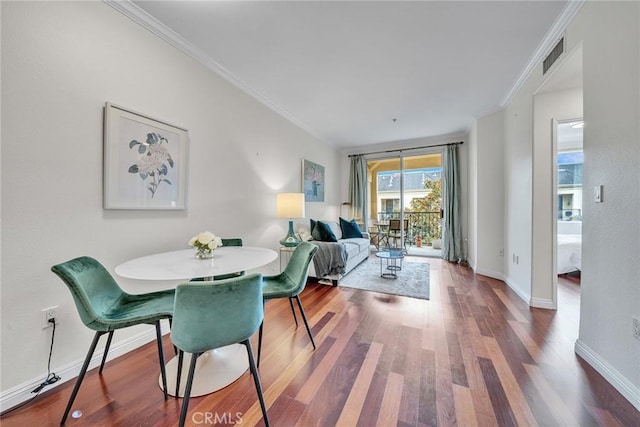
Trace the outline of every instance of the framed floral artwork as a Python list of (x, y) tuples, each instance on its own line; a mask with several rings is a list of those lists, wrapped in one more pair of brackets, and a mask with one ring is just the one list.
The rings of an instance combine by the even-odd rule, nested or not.
[(324, 202), (325, 198), (325, 168), (319, 164), (303, 159), (302, 169), (303, 167), (303, 182), (302, 184), (306, 202)]
[(188, 152), (188, 130), (106, 102), (104, 114), (104, 209), (160, 209), (181, 210), (186, 208), (186, 187)]

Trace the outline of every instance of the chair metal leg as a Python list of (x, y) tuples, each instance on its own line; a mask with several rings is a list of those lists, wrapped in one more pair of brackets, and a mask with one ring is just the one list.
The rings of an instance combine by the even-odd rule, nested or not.
[(156, 330), (159, 359), (161, 374), (163, 389), (164, 397), (165, 401), (168, 397), (167, 386), (167, 380), (165, 364), (163, 348), (160, 322), (159, 320), (155, 322)]
[[(169, 317), (168, 320), (170, 328), (171, 330), (172, 328), (172, 317)], [(174, 344), (173, 346), (175, 355), (178, 355), (178, 349)]]
[[(263, 317), (259, 330), (258, 347), (258, 351), (257, 366), (259, 367), (260, 363), (261, 349), (262, 341), (263, 329), (264, 321), (264, 317)], [(267, 300), (263, 299), (263, 314), (266, 310), (266, 304)]]
[(259, 329), (258, 348), (257, 366), (259, 367), (260, 362), (261, 350), (262, 340), (263, 328), (264, 320), (263, 320), (260, 325)]
[(179, 394), (179, 389), (181, 380), (181, 376), (183, 363), (184, 351), (180, 350), (178, 354), (178, 363), (176, 379), (175, 398), (176, 399), (178, 398)]
[(108, 352), (110, 348), (111, 342), (113, 337), (114, 331), (110, 331), (108, 336), (107, 341), (104, 352), (99, 371), (100, 376), (101, 375), (107, 358)]
[(185, 390), (181, 412), (179, 422), (179, 427), (184, 427), (186, 419), (193, 380), (196, 364), (197, 358), (203, 353), (196, 353), (191, 355), (192, 357)]
[(289, 299), (290, 305), (293, 315), (296, 326), (298, 326), (297, 316), (296, 315), (293, 303), (293, 299), (291, 296)]
[(298, 295), (294, 298), (296, 298), (299, 308), (303, 318), (303, 320), (309, 336), (314, 349), (315, 351), (316, 347), (312, 333), (308, 324), (307, 320), (299, 295)]
[(246, 345), (250, 368), (254, 381), (259, 400), (263, 415), (264, 422), (266, 427), (269, 427), (269, 422), (266, 405), (264, 399), (261, 383), (257, 370), (252, 351), (250, 340), (247, 339), (241, 343)]
[(64, 425), (66, 421), (68, 415), (79, 390), (81, 384), (83, 380), (92, 357), (100, 337), (107, 332), (97, 331), (91, 344), (88, 352), (86, 356), (82, 367), (80, 372), (78, 376), (73, 390), (64, 413), (61, 421), (59, 425)]

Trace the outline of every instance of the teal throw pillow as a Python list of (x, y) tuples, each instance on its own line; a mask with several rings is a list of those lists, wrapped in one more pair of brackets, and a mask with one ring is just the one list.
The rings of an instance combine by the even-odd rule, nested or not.
[(314, 240), (320, 241), (331, 242), (337, 242), (337, 239), (335, 235), (332, 231), (329, 225), (321, 221), (309, 220), (311, 221), (312, 231), (311, 233)]
[(339, 220), (342, 233), (342, 238), (346, 239), (349, 238), (362, 238), (363, 236), (361, 231), (359, 227), (355, 221), (355, 219), (348, 221), (340, 217)]
[(320, 240), (320, 236), (319, 231), (317, 232), (315, 232), (317, 221), (310, 219), (310, 233), (314, 241), (315, 240)]

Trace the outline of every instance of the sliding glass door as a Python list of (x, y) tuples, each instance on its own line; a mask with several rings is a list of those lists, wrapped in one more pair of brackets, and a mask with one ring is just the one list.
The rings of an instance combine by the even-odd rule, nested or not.
[(367, 163), (368, 179), (369, 223), (380, 236), (379, 248), (398, 248), (410, 254), (440, 256), (442, 230), (441, 213), (442, 205), (441, 176), (442, 164), (441, 153), (437, 153), (369, 159)]

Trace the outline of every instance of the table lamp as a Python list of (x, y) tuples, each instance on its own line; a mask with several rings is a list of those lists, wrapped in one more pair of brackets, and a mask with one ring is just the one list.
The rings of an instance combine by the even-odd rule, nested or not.
[(288, 233), (284, 239), (280, 240), (280, 245), (287, 247), (295, 247), (301, 242), (294, 233), (293, 224), (293, 218), (305, 218), (305, 202), (304, 193), (279, 193), (277, 196), (277, 218), (289, 218), (289, 224)]

